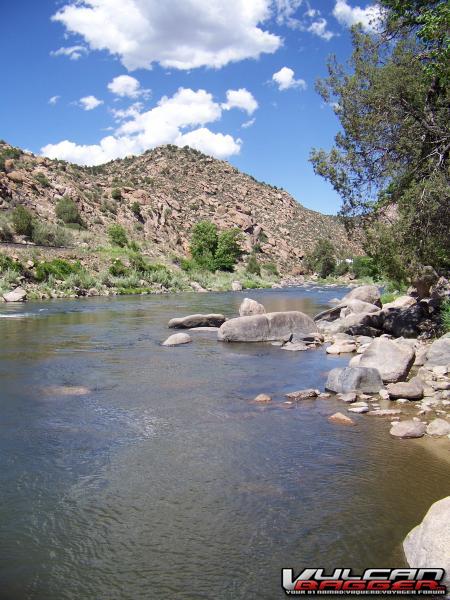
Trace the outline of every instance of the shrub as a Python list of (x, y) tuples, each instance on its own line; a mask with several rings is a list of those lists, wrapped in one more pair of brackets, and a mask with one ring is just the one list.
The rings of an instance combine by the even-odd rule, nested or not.
[(128, 274), (128, 269), (124, 263), (119, 259), (115, 259), (112, 263), (109, 268), (109, 273), (115, 277), (124, 276)]
[(1, 254), (0, 255), (0, 273), (4, 273), (7, 271), (11, 271), (19, 273), (23, 273), (23, 266), (20, 262), (14, 261), (11, 257)]
[(334, 270), (334, 274), (338, 276), (342, 276), (348, 273), (349, 271), (349, 264), (344, 260), (343, 260), (338, 264), (337, 264)]
[(39, 172), (34, 175), (34, 180), (44, 187), (50, 187), (50, 183), (44, 173), (40, 172)]
[(257, 260), (255, 254), (251, 254), (248, 259), (246, 270), (247, 273), (256, 275), (260, 276), (261, 274), (261, 269), (260, 265)]
[(228, 271), (232, 271), (235, 265), (243, 253), (239, 243), (242, 239), (242, 235), (238, 228), (233, 228), (222, 232), (219, 234), (218, 239), (217, 246), (214, 258), (215, 268), (221, 270)]
[(37, 263), (35, 270), (35, 276), (37, 280), (41, 282), (46, 281), (52, 276), (56, 279), (63, 280), (67, 279), (70, 275), (80, 273), (82, 270), (80, 263), (78, 262), (71, 263), (63, 259), (54, 259), (51, 261), (45, 261)]
[(441, 307), (441, 311), (440, 315), (441, 319), (442, 327), (445, 333), (446, 333), (450, 332), (450, 300), (448, 299), (442, 303)]
[(195, 270), (199, 267), (198, 266), (194, 259), (181, 258), (179, 261), (180, 268), (184, 271), (186, 272), (190, 272)]
[(125, 230), (122, 226), (118, 224), (114, 224), (109, 227), (108, 232), (109, 240), (112, 245), (116, 245), (120, 247), (124, 247), (128, 245), (128, 240), (127, 235)]
[(118, 188), (114, 188), (111, 192), (111, 196), (114, 200), (118, 201), (122, 199), (122, 193), (120, 189)]
[(326, 278), (334, 272), (336, 266), (336, 262), (334, 254), (334, 248), (331, 242), (324, 238), (319, 240), (318, 240), (312, 252), (305, 257), (305, 266), (310, 270), (318, 273), (321, 278)]
[(46, 246), (65, 247), (70, 246), (72, 242), (72, 235), (62, 227), (50, 225), (36, 220), (33, 224), (31, 240), (36, 244)]
[(74, 201), (68, 197), (64, 196), (57, 204), (56, 209), (56, 214), (57, 218), (61, 220), (67, 224), (76, 224), (83, 225), (81, 217), (79, 213), (78, 208)]
[(131, 211), (137, 219), (142, 219), (141, 207), (139, 203), (136, 201), (132, 203), (130, 207)]
[(200, 267), (210, 270), (214, 270), (215, 266), (215, 262), (214, 259), (218, 243), (218, 233), (216, 224), (206, 221), (201, 221), (194, 226), (191, 241), (191, 253), (193, 258)]
[(13, 240), (13, 233), (11, 229), (10, 225), (6, 219), (2, 217), (1, 219), (0, 217), (0, 241), (5, 242), (9, 242)]
[(275, 263), (271, 262), (270, 262), (263, 264), (263, 268), (269, 275), (278, 276), (279, 274), (278, 269)]
[(33, 227), (33, 217), (32, 213), (22, 206), (17, 206), (14, 210), (12, 214), (12, 220), (14, 229), (18, 235), (24, 235), (29, 237), (32, 235)]
[(354, 274), (356, 278), (370, 277), (374, 279), (378, 278), (380, 274), (377, 266), (374, 259), (370, 257), (366, 256), (358, 256), (353, 259), (353, 263), (351, 269)]

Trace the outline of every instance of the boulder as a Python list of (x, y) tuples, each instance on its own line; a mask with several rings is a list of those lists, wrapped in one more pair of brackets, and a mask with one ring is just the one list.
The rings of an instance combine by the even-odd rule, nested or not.
[(243, 288), (241, 282), (239, 281), (233, 281), (231, 285), (232, 292), (233, 291), (242, 291)]
[(394, 382), (405, 380), (414, 361), (415, 355), (414, 350), (406, 345), (397, 343), (384, 337), (380, 337), (375, 339), (367, 348), (361, 356), (359, 364), (362, 367), (367, 367), (377, 369), (384, 383), (396, 383)]
[(12, 171), (7, 174), (8, 178), (12, 181), (16, 183), (23, 183), (25, 180), (23, 173), (20, 171)]
[(422, 437), (425, 433), (426, 429), (426, 425), (420, 421), (408, 420), (399, 421), (392, 423), (390, 434), (395, 437), (404, 438), (417, 438)]
[[(370, 317), (370, 313), (359, 313), (357, 314), (351, 314), (346, 317), (337, 319), (333, 321), (329, 321), (324, 319), (320, 319), (316, 321), (319, 330), (327, 334), (333, 335), (337, 333), (342, 333), (349, 332), (352, 336), (355, 327), (366, 326), (368, 318)], [(360, 332), (366, 334), (366, 330)]]
[(281, 349), (283, 350), (295, 352), (302, 351), (306, 351), (310, 348), (305, 343), (301, 342), (286, 342), (288, 343), (282, 345)]
[(263, 305), (254, 300), (249, 298), (245, 298), (242, 302), (239, 309), (239, 316), (247, 316), (259, 314), (265, 314), (266, 311)]
[(396, 337), (414, 338), (421, 333), (420, 324), (429, 317), (428, 306), (424, 303), (419, 303), (404, 309), (399, 308), (391, 309), (383, 309), (384, 318), (382, 326), (385, 332), (392, 334)]
[(187, 334), (185, 333), (177, 333), (179, 334), (174, 334), (170, 336), (161, 344), (164, 346), (175, 346), (185, 344), (192, 342), (192, 338)]
[(255, 342), (278, 341), (289, 341), (293, 336), (297, 335), (308, 334), (317, 330), (317, 326), (311, 318), (305, 314), (298, 311), (289, 311), (287, 312), (275, 312), (262, 315), (254, 315), (234, 318), (223, 323), (219, 330), (218, 335), (219, 341), (234, 342)]
[(3, 294), (3, 299), (7, 302), (22, 302), (26, 301), (27, 297), (27, 293), (22, 287), (18, 287), (13, 290), (13, 291)]
[(168, 328), (187, 329), (199, 327), (220, 327), (226, 320), (225, 316), (221, 314), (195, 314), (193, 315), (189, 315), (185, 317), (171, 319), (168, 324)]
[(207, 293), (207, 290), (200, 285), (199, 283), (195, 281), (191, 281), (189, 284), (194, 290), (195, 291), (199, 293)]
[(349, 342), (344, 340), (341, 342), (336, 342), (330, 346), (326, 348), (326, 353), (334, 355), (345, 353), (351, 353), (356, 351), (356, 344), (353, 342)]
[(381, 306), (380, 293), (378, 287), (374, 285), (362, 285), (364, 286), (355, 287), (347, 294), (344, 297), (341, 301), (341, 304), (344, 304), (350, 300), (359, 300), (377, 306)]
[(356, 402), (357, 396), (356, 392), (348, 392), (346, 393), (338, 393), (336, 397), (340, 400), (347, 403), (352, 403)]
[(450, 333), (448, 333), (443, 336), (437, 340), (432, 343), (427, 353), (425, 366), (430, 367), (442, 365), (445, 366), (450, 364)]
[(368, 393), (376, 393), (384, 386), (379, 373), (376, 369), (359, 367), (348, 367), (346, 368), (337, 368), (330, 371), (325, 386), (326, 390), (338, 393), (342, 393), (351, 392), (357, 390)]
[(340, 412), (337, 412), (327, 418), (330, 422), (342, 425), (351, 426), (352, 426), (357, 424), (349, 417)]
[(267, 394), (261, 393), (254, 398), (253, 402), (259, 404), (267, 404), (271, 402), (272, 400), (271, 396)]
[(403, 542), (403, 549), (407, 562), (411, 567), (416, 568), (438, 567), (444, 569), (446, 574), (442, 583), (450, 589), (450, 529), (449, 525), (450, 521), (450, 495), (434, 503), (430, 508), (421, 523), (410, 531)]
[(315, 398), (319, 395), (320, 391), (310, 388), (312, 389), (307, 389), (291, 392), (284, 395), (290, 400), (296, 401), (301, 400)]
[(341, 301), (338, 305), (321, 312), (314, 317), (314, 320), (323, 320), (332, 321), (338, 318), (344, 318), (352, 314), (358, 314), (362, 313), (367, 314), (378, 312), (380, 308), (374, 305), (358, 299), (350, 299), (345, 302)]
[(440, 418), (436, 418), (427, 425), (426, 429), (426, 433), (431, 436), (445, 436), (450, 434), (450, 422), (444, 419)]
[(407, 308), (416, 304), (416, 299), (409, 295), (405, 295), (397, 298), (393, 301), (389, 303), (383, 304), (383, 309), (396, 308), (401, 308), (399, 309)]
[(417, 292), (418, 299), (427, 298), (430, 296), (430, 288), (438, 281), (439, 277), (433, 267), (429, 266), (424, 266), (413, 282), (413, 285)]
[(424, 388), (422, 380), (417, 377), (413, 377), (410, 381), (406, 382), (391, 383), (386, 386), (389, 396), (391, 400), (403, 399), (404, 398), (408, 400), (419, 400), (423, 398), (424, 392)]

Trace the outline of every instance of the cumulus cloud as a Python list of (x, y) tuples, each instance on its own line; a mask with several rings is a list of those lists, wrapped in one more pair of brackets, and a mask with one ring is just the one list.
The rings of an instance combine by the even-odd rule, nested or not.
[(279, 71), (273, 74), (272, 79), (278, 86), (278, 89), (281, 91), (297, 87), (303, 90), (306, 89), (307, 85), (303, 79), (295, 79), (294, 75), (295, 75), (294, 71), (288, 67), (282, 67)]
[(378, 31), (380, 27), (382, 18), (382, 11), (378, 5), (375, 4), (367, 6), (364, 10), (360, 6), (352, 7), (348, 4), (347, 0), (336, 0), (336, 3), (333, 12), (334, 17), (344, 26), (350, 27), (356, 24), (361, 24), (364, 31), (371, 33)]
[[(240, 139), (227, 134), (213, 132), (204, 126), (221, 120), (223, 105), (215, 101), (212, 94), (204, 90), (194, 90), (187, 88), (180, 88), (172, 97), (163, 96), (153, 108), (142, 112), (142, 106), (136, 103), (115, 116), (119, 119), (129, 119), (121, 122), (113, 135), (105, 136), (98, 144), (88, 145), (80, 145), (68, 140), (53, 144), (49, 144), (41, 149), (42, 154), (51, 158), (58, 158), (81, 164), (93, 165), (103, 163), (116, 158), (121, 158), (131, 154), (139, 154), (148, 149), (164, 144), (172, 143), (181, 146), (187, 145), (219, 158), (225, 158), (239, 153), (242, 143)], [(234, 108), (243, 108), (237, 104)]]
[(141, 96), (148, 96), (149, 90), (141, 88), (140, 83), (136, 78), (128, 75), (121, 75), (116, 77), (108, 84), (108, 88), (111, 93), (120, 97), (126, 97), (135, 99)]
[(62, 47), (55, 51), (50, 51), (50, 55), (55, 57), (60, 56), (67, 56), (71, 60), (77, 60), (88, 53), (87, 47), (80, 45), (76, 45), (74, 46), (66, 47)]
[(307, 29), (311, 33), (312, 33), (325, 40), (328, 41), (333, 38), (335, 34), (327, 29), (327, 20), (324, 18), (320, 18), (311, 23)]
[(63, 24), (69, 33), (80, 35), (92, 50), (105, 50), (118, 57), (128, 70), (151, 67), (155, 61), (164, 67), (180, 69), (190, 69), (203, 66), (219, 68), (229, 63), (249, 58), (257, 58), (263, 53), (274, 53), (283, 42), (280, 37), (261, 28), (262, 24), (270, 18), (272, 0), (183, 0), (86, 0), (66, 0), (65, 4), (51, 19)]
[(258, 107), (258, 103), (251, 93), (244, 88), (241, 88), (237, 90), (228, 90), (226, 93), (227, 98), (227, 102), (222, 104), (222, 108), (225, 110), (229, 110), (233, 108), (237, 108), (247, 112), (248, 115), (252, 115)]
[(49, 104), (54, 105), (59, 101), (60, 97), (59, 95), (55, 95), (55, 96), (50, 97), (48, 101)]
[(98, 99), (94, 96), (93, 95), (89, 95), (80, 99), (79, 102), (80, 106), (86, 111), (89, 111), (94, 109), (103, 104), (103, 101)]

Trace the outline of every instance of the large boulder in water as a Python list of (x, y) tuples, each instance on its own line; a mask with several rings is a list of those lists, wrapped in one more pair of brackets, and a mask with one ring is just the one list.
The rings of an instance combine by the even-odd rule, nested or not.
[(18, 287), (13, 290), (13, 291), (3, 294), (3, 299), (7, 302), (22, 302), (26, 301), (27, 296), (27, 292), (22, 288)]
[(377, 393), (383, 387), (383, 383), (377, 370), (372, 368), (351, 367), (345, 368), (336, 368), (330, 371), (325, 386), (326, 390), (337, 393), (345, 393), (358, 390), (367, 393)]
[(374, 285), (363, 285), (353, 289), (347, 294), (344, 297), (341, 301), (341, 304), (346, 304), (348, 301), (356, 299), (377, 306), (381, 306), (380, 292), (378, 287)]
[(258, 302), (254, 300), (249, 298), (245, 298), (242, 302), (239, 309), (239, 314), (242, 318), (242, 316), (249, 316), (259, 314), (265, 314), (266, 311), (264, 306)]
[(225, 316), (221, 314), (196, 314), (192, 315), (189, 315), (185, 317), (171, 319), (168, 324), (168, 328), (187, 329), (198, 327), (220, 327), (226, 320)]
[(170, 336), (163, 342), (162, 343), (163, 346), (176, 346), (190, 343), (192, 342), (192, 338), (186, 333), (178, 333)]
[(414, 361), (415, 353), (413, 349), (405, 344), (401, 344), (386, 338), (382, 337), (376, 339), (367, 347), (360, 360), (359, 365), (363, 367), (377, 368), (384, 383), (392, 383), (405, 380)]
[(255, 342), (278, 341), (288, 341), (294, 336), (303, 335), (319, 331), (316, 325), (312, 319), (304, 313), (297, 311), (287, 311), (240, 317), (228, 320), (219, 328), (218, 337), (219, 341), (234, 342)]
[(450, 496), (435, 502), (429, 509), (422, 522), (410, 531), (403, 542), (403, 548), (406, 559), (410, 567), (419, 568), (436, 567), (444, 569), (446, 574), (441, 583), (449, 588), (450, 586), (450, 508)]

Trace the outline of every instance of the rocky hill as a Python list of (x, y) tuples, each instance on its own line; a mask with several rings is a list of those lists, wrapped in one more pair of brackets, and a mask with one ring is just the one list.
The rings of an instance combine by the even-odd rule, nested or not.
[(84, 167), (23, 152), (1, 142), (0, 147), (0, 215), (7, 215), (14, 206), (23, 205), (32, 211), (40, 221), (57, 224), (55, 209), (61, 197), (69, 197), (76, 203), (85, 226), (84, 232), (74, 232), (74, 245), (99, 244), (107, 237), (107, 228), (115, 222), (126, 227), (131, 239), (144, 244), (148, 254), (154, 256), (188, 255), (191, 231), (194, 224), (201, 220), (211, 220), (221, 228), (238, 227), (245, 234), (245, 250), (250, 251), (257, 245), (261, 262), (275, 262), (282, 273), (301, 272), (303, 258), (319, 238), (325, 237), (331, 240), (340, 255), (351, 256), (360, 252), (359, 242), (348, 238), (344, 228), (335, 217), (327, 216), (303, 207), (285, 191), (257, 181), (252, 177), (240, 172), (227, 162), (217, 160), (187, 147), (163, 146), (139, 156), (131, 157), (94, 167)]

